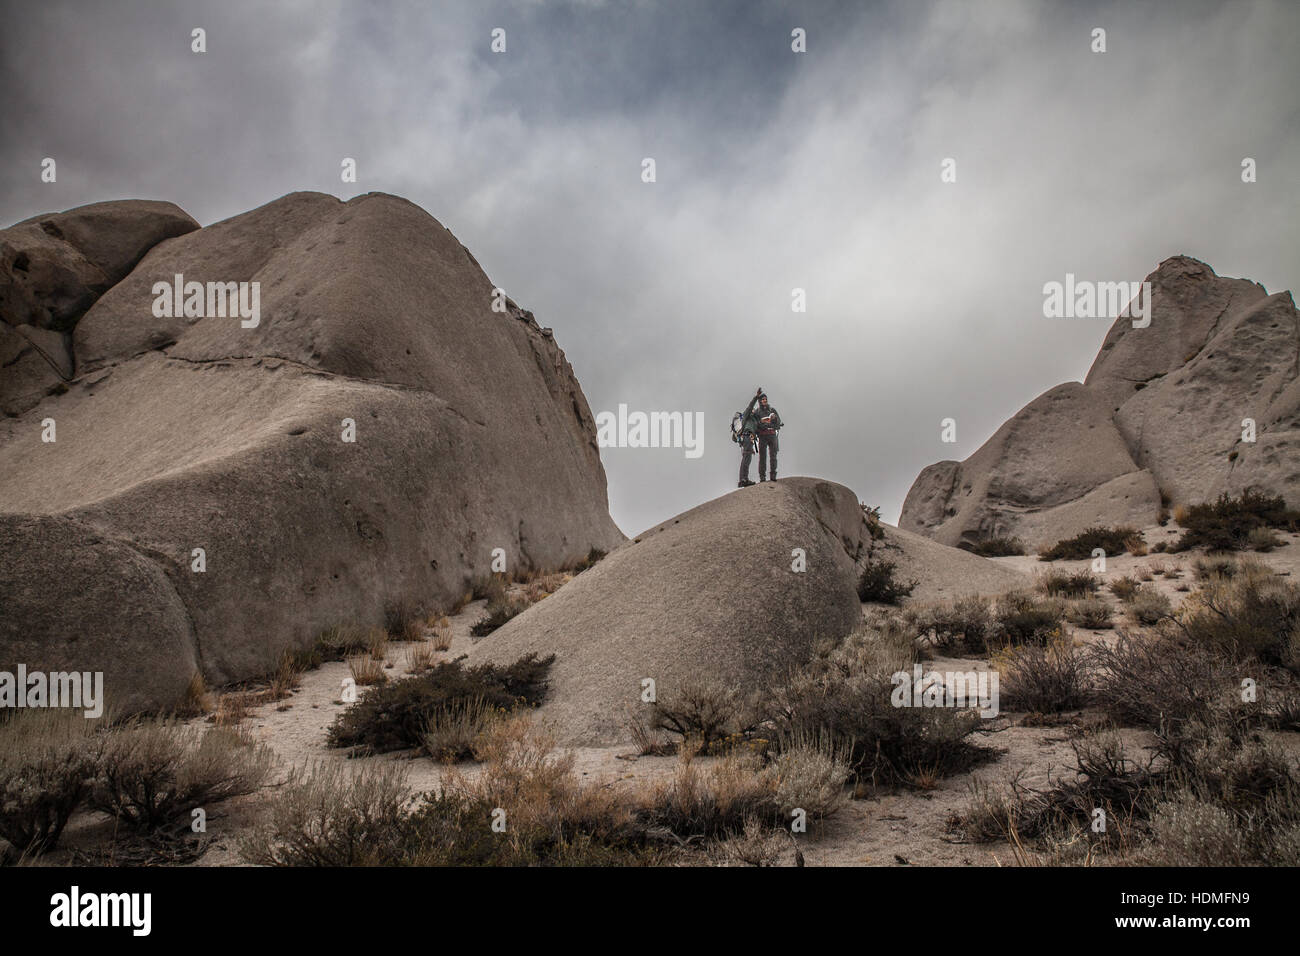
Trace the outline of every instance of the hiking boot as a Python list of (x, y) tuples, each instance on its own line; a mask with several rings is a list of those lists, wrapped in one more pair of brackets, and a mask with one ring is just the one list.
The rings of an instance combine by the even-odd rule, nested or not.
[(750, 480), (746, 479), (742, 480), (738, 483), (738, 488), (742, 488), (754, 485), (755, 483)]

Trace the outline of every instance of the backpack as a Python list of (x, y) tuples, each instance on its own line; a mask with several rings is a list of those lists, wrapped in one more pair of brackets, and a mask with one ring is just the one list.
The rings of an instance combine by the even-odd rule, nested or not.
[(743, 430), (743, 424), (744, 416), (743, 412), (736, 411), (731, 422), (731, 440), (735, 443), (740, 443)]

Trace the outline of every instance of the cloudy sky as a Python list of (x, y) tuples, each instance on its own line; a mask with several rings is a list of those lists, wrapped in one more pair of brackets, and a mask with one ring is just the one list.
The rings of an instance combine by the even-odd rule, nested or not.
[[(0, 55), (0, 224), (97, 200), (137, 197), (173, 200), (206, 225), (296, 190), (397, 193), (425, 207), (469, 247), (494, 281), (558, 335), (596, 412), (618, 408), (704, 413), (704, 456), (691, 460), (679, 449), (605, 449), (612, 514), (628, 534), (735, 487), (737, 454), (726, 433), (731, 414), (762, 384), (789, 425), (782, 435), (782, 475), (813, 474), (843, 482), (894, 521), (916, 472), (935, 460), (967, 457), (1007, 418), (1047, 388), (1084, 376), (1110, 322), (1042, 317), (1043, 283), (1064, 278), (1139, 281), (1169, 255), (1188, 254), (1274, 291), (1300, 288), (1300, 4), (1292, 2), (769, 2), (714, 0), (671, 2), (66, 2), (4, 2)], [(340, 182), (341, 158), (357, 159), (359, 182)], [(58, 183), (40, 182), (40, 163), (56, 157)], [(208, 53), (191, 53), (192, 28), (206, 29)], [(1257, 160), (1258, 183), (1241, 182), (1242, 158)], [(943, 418), (957, 419), (957, 443), (939, 440)], [(806, 289), (807, 312), (791, 312), (793, 288)], [(806, 30), (807, 53), (791, 51), (792, 29)], [(656, 160), (657, 182), (641, 182), (643, 158)], [(505, 29), (506, 53), (491, 52), (491, 30)], [(1106, 29), (1106, 53), (1092, 53), (1092, 30)], [(956, 160), (956, 183), (941, 182), (941, 162)]]

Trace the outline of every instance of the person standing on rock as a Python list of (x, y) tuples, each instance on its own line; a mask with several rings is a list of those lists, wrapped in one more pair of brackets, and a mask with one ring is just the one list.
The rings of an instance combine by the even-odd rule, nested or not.
[(755, 406), (764, 394), (760, 386), (743, 413), (741, 413), (740, 431), (737, 440), (741, 448), (741, 458), (738, 487), (743, 488), (755, 484), (749, 477), (751, 459), (757, 447), (757, 438), (758, 420), (755, 411)]
[(757, 396), (759, 405), (754, 413), (756, 420), (756, 433), (759, 451), (759, 482), (767, 481), (769, 454), (770, 456), (770, 477), (772, 481), (777, 481), (778, 430), (784, 426), (775, 408), (770, 405), (768, 398), (761, 390)]

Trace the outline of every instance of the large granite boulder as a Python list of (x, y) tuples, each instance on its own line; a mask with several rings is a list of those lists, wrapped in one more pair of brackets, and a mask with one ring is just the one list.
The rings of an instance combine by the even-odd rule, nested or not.
[(13, 415), (35, 405), (43, 395), (67, 381), (73, 373), (72, 355), (66, 337), (97, 298), (125, 276), (148, 251), (167, 239), (199, 229), (198, 223), (172, 203), (138, 200), (95, 203), (64, 212), (30, 218), (0, 231), (0, 370), (0, 412)]
[[(494, 549), (502, 549), (509, 571), (557, 567), (624, 540), (610, 519), (592, 416), (570, 366), (551, 333), (512, 303), (506, 313), (492, 311), (492, 284), (456, 238), (420, 208), (395, 197), (371, 194), (346, 202), (305, 192), (163, 243), (96, 301), (72, 331), (76, 372), (67, 389), (0, 423), (0, 526), (21, 559), (0, 565), (0, 587), (37, 595), (45, 578), (61, 577), (73, 589), (84, 572), (63, 547), (46, 542), (32, 516), (59, 517), (86, 536), (77, 549), (125, 548), (153, 569), (185, 614), (124, 634), (110, 622), (126, 618), (145, 592), (129, 587), (92, 605), (29, 601), (2, 622), (6, 646), (22, 646), (32, 668), (76, 631), (82, 669), (108, 669), (115, 657), (134, 661), (154, 647), (155, 666), (137, 666), (105, 687), (111, 702), (128, 707), (166, 706), (182, 692), (196, 668), (214, 685), (271, 671), (283, 650), (304, 646), (336, 623), (378, 624), (396, 606), (435, 608), (490, 572)], [(173, 283), (176, 275), (201, 283), (259, 283), (259, 322), (247, 325), (237, 316), (159, 316), (154, 283)], [(57, 441), (41, 441), (45, 419), (54, 419)], [(203, 549), (205, 570), (195, 570), (194, 549)]]
[[(924, 601), (975, 593), (999, 593), (1026, 585), (1026, 577), (993, 562), (884, 525), (884, 539), (873, 541), (856, 495), (842, 485), (811, 478), (787, 478), (736, 491), (692, 509), (635, 538), (555, 593), (480, 641), (470, 659), (507, 663), (528, 653), (555, 654), (551, 691), (539, 714), (567, 744), (613, 743), (628, 739), (629, 709), (641, 708), (642, 679), (653, 678), (657, 695), (666, 700), (687, 682), (703, 680), (749, 689), (769, 687), (807, 659), (816, 641), (843, 637), (863, 619), (856, 584), (866, 561), (892, 560), (899, 578), (918, 582), (913, 598)], [(802, 549), (806, 565), (797, 571), (794, 549)]]
[(1006, 423), (988, 442), (963, 462), (945, 461), (925, 468), (907, 493), (900, 526), (952, 545), (1000, 536), (1018, 537), (1035, 549), (1097, 525), (1149, 526), (1158, 520), (1162, 504), (1193, 504), (1253, 487), (1300, 505), (1300, 318), (1289, 292), (1269, 294), (1257, 283), (1217, 276), (1208, 265), (1182, 255), (1167, 260), (1145, 279), (1151, 284), (1151, 324), (1136, 328), (1128, 314), (1115, 320), (1083, 384), (1068, 383), (1046, 392)]

